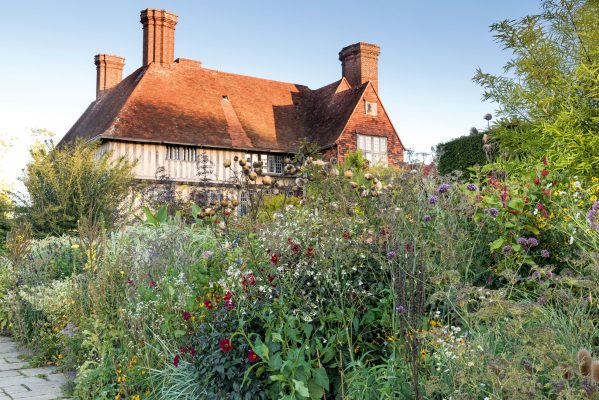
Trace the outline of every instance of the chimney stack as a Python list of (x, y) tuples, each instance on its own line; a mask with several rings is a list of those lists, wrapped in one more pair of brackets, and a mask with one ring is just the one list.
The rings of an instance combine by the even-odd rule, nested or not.
[(378, 57), (380, 53), (380, 47), (377, 45), (360, 42), (346, 47), (341, 50), (339, 54), (339, 59), (342, 63), (342, 76), (346, 78), (352, 87), (370, 81), (378, 93)]
[(104, 54), (99, 54), (94, 56), (94, 62), (97, 69), (96, 98), (98, 99), (106, 90), (110, 89), (122, 81), (122, 75), (125, 59), (119, 56)]
[(174, 40), (175, 26), (179, 18), (174, 14), (164, 10), (154, 9), (141, 10), (141, 22), (143, 25), (143, 67), (152, 63), (156, 63), (162, 65), (171, 65), (174, 61)]

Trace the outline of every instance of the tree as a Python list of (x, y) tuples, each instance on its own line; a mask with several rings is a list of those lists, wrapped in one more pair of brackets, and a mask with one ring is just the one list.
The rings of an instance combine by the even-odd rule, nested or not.
[(599, 68), (599, 0), (544, 0), (541, 14), (528, 16), (515, 20), (505, 20), (492, 25), (491, 29), (497, 42), (506, 50), (511, 51), (513, 56), (504, 66), (505, 75), (494, 75), (477, 70), (473, 80), (484, 88), (483, 99), (493, 101), (498, 104), (499, 123), (493, 135), (507, 161), (503, 166), (511, 166), (514, 172), (525, 171), (530, 163), (538, 163), (546, 157), (556, 169), (568, 170), (575, 174), (586, 176), (597, 175), (599, 171)]
[(49, 234), (58, 235), (77, 229), (79, 221), (86, 220), (88, 224), (104, 224), (110, 228), (123, 219), (127, 210), (126, 203), (130, 197), (133, 180), (132, 171), (134, 164), (124, 157), (115, 158), (111, 152), (102, 150), (98, 144), (89, 144), (80, 141), (55, 148), (51, 142), (36, 146), (31, 150), (32, 160), (26, 167), (23, 181), (28, 195), (17, 197), (16, 216), (18, 222), (30, 224), (35, 235), (40, 236)]
[(466, 178), (468, 178), (467, 172), (469, 168), (476, 165), (481, 166), (485, 165), (488, 161), (483, 146), (483, 133), (472, 133), (468, 136), (464, 136), (457, 138), (445, 143), (438, 144), (436, 148), (438, 168), (440, 174), (444, 175), (456, 171), (460, 171), (464, 173)]

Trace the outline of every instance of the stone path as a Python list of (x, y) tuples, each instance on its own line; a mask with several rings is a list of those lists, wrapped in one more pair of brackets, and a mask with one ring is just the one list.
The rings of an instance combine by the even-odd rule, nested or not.
[(61, 386), (67, 382), (63, 374), (57, 372), (54, 367), (28, 368), (28, 363), (20, 358), (26, 353), (19, 349), (15, 343), (8, 337), (0, 337), (0, 400), (9, 399), (23, 399), (32, 400), (61, 399), (65, 398), (62, 393)]

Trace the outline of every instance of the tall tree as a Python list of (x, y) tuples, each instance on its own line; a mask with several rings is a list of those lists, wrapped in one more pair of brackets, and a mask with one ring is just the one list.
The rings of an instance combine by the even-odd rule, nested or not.
[(528, 168), (527, 162), (537, 162), (547, 157), (557, 169), (567, 169), (576, 174), (589, 176), (599, 174), (599, 88), (599, 0), (545, 0), (542, 4), (542, 12), (537, 15), (530, 15), (517, 20), (505, 20), (492, 25), (491, 29), (497, 42), (505, 49), (512, 53), (512, 58), (504, 65), (504, 75), (493, 75), (478, 69), (473, 79), (484, 88), (483, 99), (493, 101), (499, 105), (497, 113), (500, 117), (499, 126), (509, 126), (509, 129), (497, 129), (495, 136), (505, 156), (512, 167)]

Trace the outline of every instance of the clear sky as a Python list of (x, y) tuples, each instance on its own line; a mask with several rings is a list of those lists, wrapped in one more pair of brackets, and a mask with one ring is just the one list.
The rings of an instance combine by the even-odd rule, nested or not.
[(539, 0), (307, 0), (300, 1), (284, 0), (104, 0), (100, 1), (76, 0), (21, 0), (1, 2), (4, 17), (0, 29), (0, 138), (14, 145), (0, 162), (0, 180), (15, 182), (27, 160), (30, 129), (47, 128), (61, 138), (95, 97), (95, 68), (92, 57), (99, 52), (126, 57), (125, 76), (141, 65), (142, 28), (139, 19), (139, 11), (147, 7), (167, 9), (179, 15), (175, 41), (175, 56), (200, 60), (208, 68), (307, 85), (315, 89), (340, 78), (341, 68), (337, 53), (342, 47), (360, 41), (379, 44), (381, 48), (379, 63), (379, 93), (405, 146), (420, 151), (428, 151), (437, 143), (466, 134), (472, 126), (483, 127), (486, 123), (481, 117), (494, 109), (493, 104), (481, 102), (481, 90), (471, 80), (477, 65), (489, 72), (499, 73), (509, 55), (495, 44), (488, 28), (491, 23), (504, 19), (516, 18), (539, 11)]

